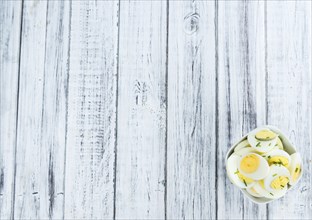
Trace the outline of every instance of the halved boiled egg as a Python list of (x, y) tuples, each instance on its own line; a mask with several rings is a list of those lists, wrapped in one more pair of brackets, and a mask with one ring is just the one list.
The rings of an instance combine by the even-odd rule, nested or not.
[(284, 149), (283, 144), (280, 138), (281, 137), (277, 137), (277, 141), (275, 145), (275, 147), (276, 145), (278, 149), (283, 150)]
[(287, 191), (287, 187), (279, 191), (272, 193), (274, 192), (270, 192), (265, 189), (264, 182), (263, 180), (259, 180), (253, 187), (253, 189), (260, 195), (261, 195), (266, 198), (272, 199), (276, 199), (281, 197), (285, 195)]
[(249, 147), (250, 147), (250, 145), (248, 141), (246, 140), (248, 139), (244, 140), (235, 146), (237, 147), (234, 148), (234, 152), (235, 152), (244, 148)]
[(252, 179), (257, 180), (263, 179), (268, 173), (270, 169), (268, 163), (264, 158), (259, 155), (255, 153), (248, 153), (246, 154), (241, 156), (237, 164), (239, 172), (245, 176)]
[(277, 149), (273, 149), (275, 150), (270, 151), (263, 155), (262, 156), (266, 158), (268, 161), (269, 165), (275, 164), (278, 165), (282, 165), (286, 167), (288, 167), (290, 164), (291, 159), (288, 153), (283, 150)]
[(302, 161), (301, 157), (299, 153), (295, 153), (290, 156), (291, 158), (291, 162), (289, 167), (290, 175), (290, 179), (289, 184), (291, 185), (295, 185), (301, 177), (302, 175)]
[(232, 183), (239, 187), (240, 188), (245, 188), (252, 187), (255, 183), (256, 182), (252, 179), (247, 177), (241, 173), (239, 171), (237, 165), (237, 161), (241, 158), (237, 155), (233, 154), (228, 158), (226, 166), (227, 172), (227, 173)]
[(290, 177), (290, 173), (288, 169), (285, 167), (281, 165), (271, 165), (269, 174), (264, 178), (264, 186), (267, 191), (273, 193), (273, 194), (277, 194), (286, 189), (286, 191), (288, 187), (287, 185), (289, 182)]
[(234, 155), (235, 154), (241, 157), (246, 154), (249, 153), (254, 153), (258, 152), (253, 148), (249, 147), (244, 147), (246, 148), (242, 148), (236, 151), (234, 151)]
[(272, 131), (266, 128), (259, 128), (257, 129), (256, 129), (247, 136), (247, 139), (252, 148), (253, 148), (259, 152), (263, 153), (272, 150), (275, 146), (277, 142), (277, 139), (278, 135)]
[(259, 197), (258, 198), (263, 197), (263, 195), (261, 195), (253, 188), (255, 187), (250, 187), (252, 188), (247, 188), (246, 191), (251, 195), (255, 197)]

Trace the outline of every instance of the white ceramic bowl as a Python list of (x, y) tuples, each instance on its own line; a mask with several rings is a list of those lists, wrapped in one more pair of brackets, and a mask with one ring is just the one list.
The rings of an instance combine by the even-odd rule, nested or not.
[[(265, 125), (258, 128), (267, 128), (273, 131), (278, 134), (282, 141), (284, 148), (285, 151), (290, 155), (297, 152), (296, 147), (289, 141), (288, 137), (284, 135), (284, 133), (277, 128), (273, 126), (269, 125)], [(259, 204), (263, 204), (268, 203), (275, 200), (276, 199), (261, 198), (257, 198), (252, 196), (244, 189), (240, 189), (245, 196), (255, 203)], [(238, 143), (239, 144), (242, 141), (247, 138), (248, 134), (254, 131), (255, 129), (252, 131), (251, 131), (240, 139), (239, 141), (232, 145), (232, 146), (226, 154), (225, 163), (226, 164), (229, 157), (234, 151), (234, 149)], [(298, 180), (299, 181), (302, 176), (303, 171), (303, 167), (300, 169), (302, 170)], [(291, 185), (288, 189), (288, 192), (292, 187)]]

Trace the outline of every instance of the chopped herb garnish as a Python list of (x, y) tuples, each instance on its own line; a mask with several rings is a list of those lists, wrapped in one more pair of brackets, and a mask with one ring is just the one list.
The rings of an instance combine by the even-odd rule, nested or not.
[(247, 184), (245, 180), (243, 178), (243, 181), (245, 185), (246, 187), (247, 185)]
[(298, 168), (296, 168), (295, 171), (296, 173), (298, 170)]
[(260, 147), (261, 146), (259, 141), (256, 146), (256, 147)]
[(273, 196), (274, 196), (273, 193), (269, 193)]
[(271, 146), (271, 144), (270, 142), (268, 146)]
[(268, 156), (269, 160), (271, 157), (272, 156)]
[(283, 188), (284, 188), (284, 185), (279, 185)]
[(275, 144), (275, 146), (278, 146), (278, 144)]
[(237, 171), (233, 174), (238, 174), (239, 172), (238, 168)]
[(273, 178), (274, 177), (278, 174), (273, 174)]

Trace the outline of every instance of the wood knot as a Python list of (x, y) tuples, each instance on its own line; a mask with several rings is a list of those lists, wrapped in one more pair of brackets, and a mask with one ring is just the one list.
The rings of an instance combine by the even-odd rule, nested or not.
[(190, 35), (193, 34), (198, 31), (199, 27), (199, 18), (200, 18), (199, 14), (195, 13), (191, 13), (187, 14), (184, 18), (184, 29), (185, 33), (190, 34)]

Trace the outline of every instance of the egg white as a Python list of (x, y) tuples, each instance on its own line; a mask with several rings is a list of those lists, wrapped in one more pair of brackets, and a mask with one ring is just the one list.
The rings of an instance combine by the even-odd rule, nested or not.
[[(269, 168), (268, 162), (261, 156), (255, 153), (247, 153), (247, 154), (240, 156), (240, 158), (238, 161), (237, 166), (239, 171), (245, 176), (252, 179), (257, 180), (263, 179), (268, 173), (270, 169)], [(247, 156), (252, 155), (250, 154), (254, 154), (259, 159), (260, 163), (258, 168), (255, 172), (251, 173), (247, 173), (240, 169), (240, 165), (242, 160)]]
[(235, 146), (237, 147), (234, 148), (234, 152), (235, 152), (244, 148), (249, 147), (250, 147), (249, 143), (247, 139), (244, 140)]
[(250, 183), (246, 183), (246, 186), (245, 184), (238, 176), (238, 175), (234, 173), (236, 173), (238, 169), (237, 164), (238, 159), (239, 161), (239, 156), (234, 154), (233, 154), (228, 158), (226, 166), (228, 176), (231, 182), (240, 188), (247, 188), (252, 187), (256, 183), (255, 181)]
[(271, 165), (270, 167), (270, 171), (266, 177), (264, 179), (264, 186), (267, 191), (273, 193), (273, 194), (277, 194), (284, 190), (286, 188), (287, 190), (287, 183), (283, 189), (274, 189), (270, 186), (272, 181), (280, 176), (284, 176), (289, 178), (290, 180), (290, 174), (289, 170), (285, 167), (280, 165)]
[[(302, 161), (301, 157), (299, 153), (295, 153), (290, 156), (291, 158), (291, 162), (289, 167), (290, 175), (290, 180), (289, 184), (291, 185), (295, 185), (299, 180), (301, 177), (303, 172), (302, 171)], [(294, 182), (293, 177), (293, 176), (295, 172), (297, 164), (301, 164), (300, 165), (301, 170), (299, 176)]]
[(233, 153), (241, 157), (246, 154), (250, 153), (254, 153), (258, 152), (254, 149), (250, 147), (244, 147), (246, 148), (242, 148)]
[(255, 187), (249, 187), (251, 188), (247, 188), (246, 191), (251, 195), (258, 198), (263, 197), (263, 195), (261, 195), (253, 188)]
[(286, 158), (288, 161), (289, 166), (291, 162), (291, 160), (290, 156), (286, 151), (282, 150), (281, 150), (277, 148), (274, 149), (262, 155), (264, 158), (265, 156), (265, 159), (269, 160), (269, 158), (273, 157), (277, 157), (277, 156)]
[(267, 190), (263, 188), (259, 182), (257, 182), (253, 187), (254, 190), (260, 195), (261, 195), (266, 198), (273, 199), (277, 199), (285, 195), (287, 191), (287, 187), (286, 187), (278, 192), (272, 193), (273, 192), (268, 192)]
[(257, 129), (248, 134), (247, 139), (252, 148), (259, 152), (264, 153), (269, 151), (273, 149), (275, 146), (277, 142), (277, 137), (272, 140), (267, 141), (263, 141), (256, 139), (256, 133), (262, 130), (270, 130), (266, 128), (259, 128)]

